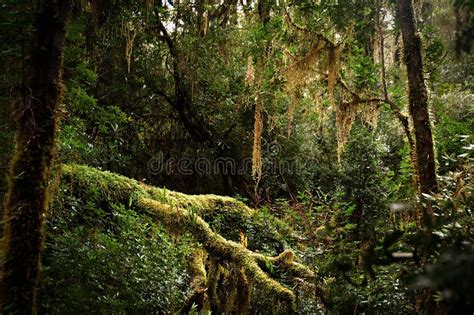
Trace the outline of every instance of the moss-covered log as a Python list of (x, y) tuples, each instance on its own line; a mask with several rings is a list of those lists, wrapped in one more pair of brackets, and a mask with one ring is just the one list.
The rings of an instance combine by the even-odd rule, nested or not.
[[(194, 303), (204, 308), (227, 312), (250, 312), (250, 307), (248, 303), (252, 298), (251, 287), (256, 288), (267, 297), (271, 297), (283, 312), (292, 312), (295, 306), (295, 292), (278, 279), (278, 274), (284, 274), (289, 278), (310, 280), (314, 277), (313, 272), (307, 267), (295, 261), (295, 256), (291, 250), (286, 250), (278, 256), (267, 255), (250, 250), (238, 242), (226, 238), (216, 231), (215, 226), (206, 222), (203, 218), (224, 220), (224, 232), (229, 235), (233, 224), (253, 229), (254, 234), (264, 233), (264, 226), (251, 226), (265, 223), (254, 221), (257, 212), (232, 198), (212, 195), (190, 196), (142, 184), (128, 178), (108, 172), (104, 172), (84, 166), (69, 165), (62, 168), (63, 185), (71, 193), (81, 198), (93, 197), (97, 203), (116, 202), (125, 204), (135, 211), (150, 218), (169, 229), (171, 233), (179, 235), (190, 234), (199, 246), (189, 259), (192, 292), (183, 311), (189, 310), (190, 306)], [(285, 229), (285, 233), (292, 233), (285, 225), (276, 219), (272, 219), (269, 230), (273, 232), (275, 240), (281, 242), (279, 230)]]
[(94, 169), (76, 165), (68, 165), (62, 167), (62, 180), (70, 186), (70, 190), (88, 191), (93, 187), (100, 187), (100, 199), (109, 199), (128, 204), (130, 200), (136, 200), (140, 198), (147, 198), (159, 201), (164, 204), (179, 207), (202, 218), (211, 225), (213, 230), (230, 240), (238, 242), (240, 231), (244, 231), (248, 239), (248, 248), (254, 251), (264, 251), (276, 256), (300, 238), (287, 224), (276, 218), (260, 211), (255, 211), (234, 198), (209, 194), (205, 195), (189, 195), (143, 184), (123, 176), (108, 172), (101, 172)]

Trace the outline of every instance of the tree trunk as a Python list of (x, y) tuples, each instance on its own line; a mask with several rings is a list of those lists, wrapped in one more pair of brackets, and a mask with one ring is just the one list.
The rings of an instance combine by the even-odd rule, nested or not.
[(417, 169), (416, 171), (418, 179), (419, 185), (418, 189), (419, 193), (429, 193), (436, 190), (437, 186), (435, 167), (434, 148), (431, 127), (429, 117), (427, 92), (424, 81), (421, 51), (421, 42), (416, 30), (412, 0), (397, 0), (397, 11), (400, 24), (403, 41), (404, 55), (407, 71), (409, 94), (409, 109), (413, 122), (416, 143)]
[(51, 181), (51, 168), (54, 158), (58, 119), (58, 108), (62, 95), (61, 79), (62, 55), (66, 31), (66, 25), (71, 7), (71, 0), (38, 0), (32, 39), (31, 55), (27, 61), (28, 69), (25, 79), (25, 89), (23, 105), (17, 117), (16, 147), (11, 164), (8, 192), (5, 203), (5, 228), (3, 242), (5, 259), (3, 263), (1, 290), (1, 308), (5, 313), (36, 314), (36, 305), (35, 301), (44, 233), (44, 218), (47, 210), (49, 197), (48, 191)]

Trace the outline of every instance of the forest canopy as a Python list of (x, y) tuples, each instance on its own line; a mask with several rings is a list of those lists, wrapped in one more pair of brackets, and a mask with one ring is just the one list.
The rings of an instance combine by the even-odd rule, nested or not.
[(474, 4), (466, 0), (247, 0), (104, 1), (100, 0), (2, 0), (0, 4), (0, 235), (0, 314), (142, 313), (147, 314), (379, 314), (470, 314), (474, 313), (473, 181), (474, 89), (473, 20)]

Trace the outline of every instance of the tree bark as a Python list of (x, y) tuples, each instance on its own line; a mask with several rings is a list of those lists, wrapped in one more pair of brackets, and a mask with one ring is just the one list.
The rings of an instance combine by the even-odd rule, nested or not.
[(51, 169), (54, 160), (58, 118), (58, 109), (62, 96), (61, 76), (62, 56), (65, 39), (67, 21), (71, 8), (71, 0), (38, 0), (34, 23), (31, 52), (27, 61), (28, 69), (25, 79), (25, 90), (23, 103), (17, 118), (16, 148), (11, 163), (8, 192), (6, 197), (4, 218), (5, 226), (3, 242), (4, 252), (0, 293), (1, 305), (0, 312), (20, 314), (36, 314), (36, 293), (44, 234), (44, 218), (47, 210), (49, 198), (48, 189), (52, 180)]
[(406, 64), (408, 80), (409, 96), (409, 110), (413, 123), (416, 145), (417, 167), (416, 171), (419, 185), (418, 189), (419, 193), (428, 193), (436, 191), (437, 187), (433, 141), (428, 108), (428, 100), (426, 88), (423, 75), (423, 66), (421, 52), (421, 43), (420, 38), (416, 31), (415, 21), (412, 0), (397, 0), (397, 12), (403, 40), (404, 58)]

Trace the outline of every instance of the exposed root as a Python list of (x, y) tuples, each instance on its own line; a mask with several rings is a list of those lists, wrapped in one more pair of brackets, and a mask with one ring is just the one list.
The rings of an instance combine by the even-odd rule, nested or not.
[(266, 266), (271, 266), (270, 268), (274, 268), (280, 271), (284, 271), (292, 276), (304, 279), (310, 279), (314, 277), (314, 272), (306, 266), (295, 261), (295, 254), (291, 250), (287, 250), (275, 257), (270, 257), (256, 253), (251, 254), (261, 265), (262, 263)]
[(184, 209), (177, 207), (169, 206), (148, 198), (142, 198), (136, 201), (137, 207), (150, 215), (163, 225), (172, 227), (179, 230), (184, 233), (188, 232), (202, 245), (211, 256), (220, 261), (233, 264), (237, 267), (242, 269), (255, 280), (256, 284), (263, 288), (278, 300), (287, 303), (291, 310), (295, 301), (295, 296), (293, 292), (268, 275), (259, 267), (255, 254), (241, 245), (232, 241), (227, 240), (218, 234), (214, 233), (206, 222), (198, 216), (191, 214)]
[(194, 304), (198, 306), (197, 311), (201, 311), (208, 300), (207, 287), (207, 275), (206, 268), (205, 264), (207, 259), (207, 254), (203, 249), (198, 249), (193, 252), (189, 258), (188, 265), (188, 271), (191, 277), (191, 284), (190, 282), (191, 293), (186, 302), (184, 307), (181, 309), (181, 313), (188, 314)]

